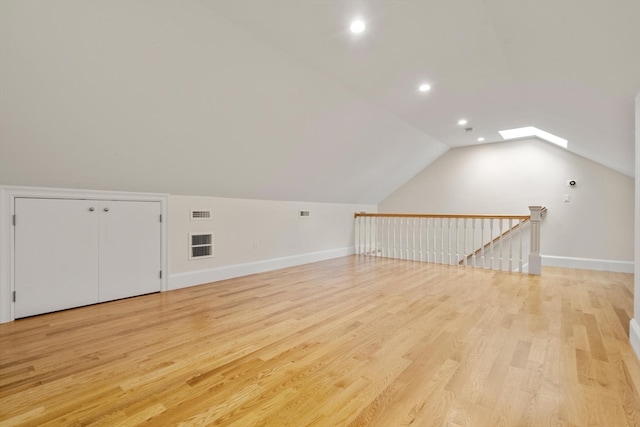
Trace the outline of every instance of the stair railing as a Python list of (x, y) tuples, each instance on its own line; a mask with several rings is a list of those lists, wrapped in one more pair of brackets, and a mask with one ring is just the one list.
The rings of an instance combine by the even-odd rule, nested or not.
[[(539, 275), (541, 271), (540, 240), (540, 221), (547, 209), (540, 206), (530, 206), (530, 215), (482, 215), (369, 213), (361, 212), (355, 214), (355, 246), (357, 254), (366, 255), (497, 270), (525, 272)], [(529, 233), (524, 232), (525, 225), (529, 225)], [(528, 257), (524, 251), (529, 246)]]

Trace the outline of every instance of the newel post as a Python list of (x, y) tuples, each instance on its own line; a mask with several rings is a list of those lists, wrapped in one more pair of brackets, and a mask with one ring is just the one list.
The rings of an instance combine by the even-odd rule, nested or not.
[(531, 224), (530, 231), (531, 234), (530, 239), (530, 249), (528, 267), (529, 274), (540, 275), (541, 273), (540, 237), (541, 213), (543, 206), (529, 206), (530, 212), (530, 220)]

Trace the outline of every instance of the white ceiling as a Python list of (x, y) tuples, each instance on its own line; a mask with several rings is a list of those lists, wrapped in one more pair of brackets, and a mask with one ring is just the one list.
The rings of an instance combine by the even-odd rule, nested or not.
[[(449, 147), (473, 145), (481, 135), (487, 143), (501, 140), (497, 130), (533, 125), (569, 140), (569, 150), (633, 177), (633, 99), (640, 90), (640, 0), (502, 1), (466, 0), (450, 1), (289, 1), (216, 1), (207, 4), (217, 13), (230, 19), (247, 31), (301, 61)], [(349, 23), (356, 16), (367, 22), (366, 33), (355, 36), (348, 31)], [(458, 118), (466, 118), (475, 132), (465, 133), (457, 123)], [(423, 80), (432, 84), (432, 90), (427, 95), (415, 91)]]
[[(489, 142), (500, 140), (497, 130), (532, 125), (568, 139), (570, 150), (628, 175), (633, 176), (633, 99), (640, 90), (640, 0), (564, 1), (321, 1), (303, 0), (119, 1), (1, 0), (0, 11), (0, 184), (161, 192), (225, 197), (377, 204), (451, 147), (473, 145), (481, 135)], [(357, 15), (367, 21), (367, 31), (356, 37), (348, 31), (349, 21)], [(476, 131), (466, 134), (456, 121), (463, 116)], [(427, 80), (433, 87), (428, 94), (417, 93), (417, 86)]]

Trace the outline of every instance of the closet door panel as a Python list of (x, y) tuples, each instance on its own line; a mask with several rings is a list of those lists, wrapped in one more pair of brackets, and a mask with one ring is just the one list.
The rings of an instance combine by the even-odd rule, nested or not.
[(99, 218), (98, 203), (94, 201), (78, 200), (17, 198), (15, 202), (16, 225), (15, 230), (15, 288), (16, 294), (15, 317), (18, 318), (91, 304), (98, 302), (98, 261), (99, 237), (98, 230)]
[(101, 302), (161, 291), (161, 280), (159, 275), (161, 267), (161, 226), (160, 219), (161, 207), (159, 202), (103, 201), (100, 208), (100, 263), (99, 298)]

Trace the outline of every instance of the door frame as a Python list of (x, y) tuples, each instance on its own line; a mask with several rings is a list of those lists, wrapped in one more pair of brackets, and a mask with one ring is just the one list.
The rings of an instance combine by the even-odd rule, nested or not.
[(88, 200), (147, 201), (160, 202), (162, 219), (161, 226), (161, 267), (162, 271), (161, 292), (168, 291), (168, 194), (93, 190), (56, 188), (17, 186), (0, 186), (0, 324), (15, 320), (15, 304), (13, 300), (13, 291), (15, 291), (14, 270), (14, 262), (15, 236), (13, 224), (13, 216), (15, 212), (15, 198), (81, 199)]

